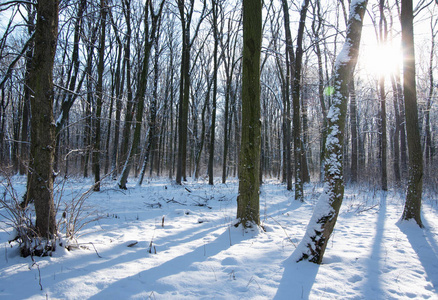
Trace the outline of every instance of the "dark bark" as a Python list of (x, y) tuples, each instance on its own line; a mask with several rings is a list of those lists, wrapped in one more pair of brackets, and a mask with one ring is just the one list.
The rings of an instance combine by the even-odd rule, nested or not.
[(294, 170), (295, 184), (295, 200), (303, 202), (304, 200), (304, 189), (303, 191), (304, 184), (302, 176), (302, 157), (304, 153), (302, 138), (301, 122), (302, 120), (301, 115), (300, 100), (301, 80), (301, 76), (303, 52), (303, 41), (306, 16), (310, 0), (304, 0), (300, 13), (300, 19), (298, 31), (297, 42), (294, 65), (292, 92), (293, 114), (293, 129), (294, 151), (294, 160), (295, 166)]
[(403, 92), (405, 107), (406, 124), (408, 148), (409, 160), (409, 179), (407, 189), (406, 201), (402, 217), (403, 220), (415, 220), (419, 227), (423, 227), (421, 216), (421, 205), (423, 178), (423, 161), (419, 127), (417, 103), (416, 88), (414, 39), (413, 24), (413, 7), (412, 0), (401, 0), (401, 7), (402, 42), (403, 52)]
[(350, 169), (351, 175), (350, 173), (351, 178), (350, 179), (352, 183), (356, 183), (358, 175), (358, 144), (357, 123), (356, 96), (354, 80), (353, 78), (350, 83), (349, 89), (350, 101), (350, 115), (351, 137), (351, 164)]
[[(116, 112), (114, 126), (114, 138), (113, 142), (111, 163), (112, 169), (112, 179), (116, 180), (118, 175), (119, 155), (120, 124), (121, 122), (122, 100), (121, 98), (123, 94), (124, 86), (125, 75), (126, 65), (126, 60), (122, 55), (124, 56), (123, 51), (124, 47), (120, 38), (117, 33), (115, 34), (118, 46), (118, 56), (117, 65), (115, 73), (115, 90)], [(114, 27), (115, 25), (113, 21)], [(117, 32), (116, 30), (113, 31)]]
[(97, 72), (98, 77), (96, 89), (96, 108), (94, 128), (94, 140), (92, 160), (94, 177), (94, 184), (93, 191), (100, 191), (100, 180), (101, 165), (100, 161), (101, 143), (101, 118), (103, 99), (103, 82), (104, 62), (106, 31), (107, 4), (106, 0), (101, 0), (100, 3), (101, 14), (100, 21), (100, 36), (98, 58), (98, 63)]
[[(145, 21), (144, 40), (144, 55), (141, 69), (141, 73), (135, 98), (137, 105), (136, 119), (132, 144), (121, 175), (118, 184), (119, 188), (126, 189), (126, 185), (130, 170), (133, 164), (134, 157), (140, 152), (139, 146), (140, 144), (140, 138), (145, 99), (149, 69), (149, 59), (152, 46), (157, 36), (157, 30), (162, 11), (164, 4), (164, 0), (161, 3), (157, 13), (154, 12), (152, 1), (148, 0), (145, 5)], [(151, 21), (149, 26), (149, 13), (150, 14)]]
[(186, 16), (185, 9), (185, 5), (184, 0), (178, 0), (178, 6), (180, 14), (182, 30), (182, 46), (181, 61), (180, 84), (179, 106), (178, 119), (178, 145), (177, 160), (176, 183), (181, 185), (182, 180), (186, 181), (186, 168), (187, 146), (187, 136), (188, 116), (189, 96), (190, 76), (189, 72), (190, 68), (190, 27), (193, 10), (193, 0), (191, 3), (189, 10), (190, 11)]
[[(30, 109), (30, 98), (31, 94), (29, 77), (29, 73), (32, 66), (33, 50), (33, 39), (30, 39), (30, 41), (25, 57), (26, 62), (24, 94), (22, 115), (21, 122), (22, 120), (21, 135), (20, 154), (19, 169), (19, 173), (22, 175), (26, 174), (28, 165), (29, 153), (29, 131)], [(33, 35), (35, 28), (34, 20), (36, 11), (34, 6), (30, 4), (26, 4), (26, 9), (28, 13), (28, 17), (27, 21), (28, 31), (29, 36)]]
[[(383, 191), (387, 191), (388, 187), (387, 178), (387, 136), (386, 113), (386, 100), (385, 83), (385, 79), (384, 74), (380, 74), (379, 83), (380, 114), (380, 120), (379, 124), (380, 129), (379, 142), (381, 176), (381, 187)], [(384, 0), (380, 0), (379, 3), (380, 18), (379, 23), (379, 42), (384, 46), (387, 42), (387, 37), (388, 31), (386, 18), (384, 14)]]
[(126, 74), (127, 96), (127, 103), (125, 113), (125, 120), (122, 135), (122, 143), (120, 151), (119, 161), (126, 161), (128, 154), (129, 144), (131, 133), (132, 122), (134, 113), (133, 106), (133, 96), (131, 74), (131, 37), (132, 33), (131, 24), (131, 0), (123, 0), (122, 5), (127, 29), (126, 30), (126, 39), (124, 47), (124, 60), (126, 64)]
[(239, 193), (237, 199), (237, 217), (239, 224), (245, 227), (250, 227), (254, 225), (259, 225), (260, 221), (259, 193), (260, 183), (259, 177), (260, 165), (261, 130), (260, 117), (260, 63), (262, 32), (262, 0), (243, 0), (243, 52), (242, 63), (243, 67), (242, 74), (242, 130), (240, 155), (239, 164)]
[(209, 153), (208, 170), (209, 184), (212, 185), (214, 184), (214, 155), (215, 151), (216, 117), (217, 95), (218, 66), (219, 68), (218, 57), (219, 36), (218, 23), (218, 19), (219, 9), (218, 0), (212, 0), (212, 17), (213, 37), (214, 41), (213, 58), (213, 83), (212, 106), (211, 125), (210, 142)]
[(395, 81), (394, 76), (391, 76), (391, 82), (393, 94), (394, 117), (395, 121), (393, 137), (393, 159), (394, 179), (397, 185), (399, 185), (401, 181), (400, 162), (400, 125), (399, 127), (400, 122), (399, 101), (400, 101)]
[(432, 140), (430, 113), (432, 106), (435, 85), (433, 65), (434, 64), (435, 42), (436, 37), (438, 34), (437, 28), (438, 24), (438, 18), (436, 18), (434, 22), (431, 18), (431, 47), (429, 57), (429, 68), (428, 72), (429, 80), (429, 89), (425, 112), (424, 111), (425, 133), (425, 140), (424, 144), (425, 158), (427, 169), (430, 173), (431, 169), (430, 166), (432, 166), (434, 153), (435, 151)]
[(284, 22), (286, 38), (286, 64), (288, 69), (286, 76), (286, 86), (284, 106), (284, 125), (285, 129), (284, 134), (284, 142), (286, 146), (285, 149), (286, 153), (285, 158), (286, 178), (287, 190), (292, 190), (292, 172), (291, 143), (290, 139), (292, 134), (291, 125), (291, 112), (290, 97), (289, 88), (290, 74), (294, 74), (294, 65), (293, 63), (295, 59), (292, 41), (290, 28), (289, 11), (288, 7), (287, 0), (282, 0), (282, 5), (284, 17)]
[[(144, 155), (142, 168), (138, 182), (139, 187), (142, 184), (148, 161), (150, 161), (150, 176), (152, 173), (154, 161), (154, 157), (157, 141), (157, 127), (158, 93), (159, 65), (159, 58), (160, 54), (159, 43), (159, 33), (161, 25), (161, 8), (159, 12), (159, 19), (157, 19), (156, 30), (155, 28), (156, 34), (154, 37), (153, 43), (155, 51), (154, 60), (154, 78), (152, 99), (151, 100), (149, 110), (150, 110), (149, 123), (148, 121), (149, 128), (148, 130), (149, 134), (146, 139), (145, 155)], [(161, 7), (164, 3), (163, 0)]]
[(56, 50), (58, 31), (58, 1), (48, 0), (39, 0), (37, 7), (37, 20), (35, 32), (35, 46), (31, 72), (30, 75), (31, 88), (33, 92), (31, 99), (31, 163), (28, 175), (31, 179), (28, 182), (27, 202), (33, 200), (35, 204), (36, 218), (36, 233), (41, 237), (51, 239), (56, 235), (57, 230), (56, 226), (54, 200), (53, 197), (53, 170), (55, 143), (55, 131), (53, 111), (53, 70), (54, 58)]

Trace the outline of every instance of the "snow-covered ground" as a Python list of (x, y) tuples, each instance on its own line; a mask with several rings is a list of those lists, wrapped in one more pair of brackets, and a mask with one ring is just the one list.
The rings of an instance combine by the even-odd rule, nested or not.
[[(308, 185), (305, 190), (306, 200), (303, 204), (293, 201), (293, 193), (286, 191), (285, 186), (275, 181), (268, 181), (262, 186), (260, 201), (263, 228), (247, 232), (233, 226), (236, 213), (237, 180), (211, 186), (203, 182), (189, 182), (183, 186), (177, 186), (165, 179), (155, 179), (144, 183), (142, 187), (131, 186), (127, 191), (119, 191), (110, 180), (104, 183), (101, 192), (91, 194), (82, 208), (86, 212), (97, 211), (102, 218), (88, 224), (81, 230), (78, 240), (81, 248), (68, 251), (59, 246), (51, 257), (24, 258), (20, 257), (16, 244), (7, 242), (13, 238), (11, 229), (1, 222), (0, 241), (0, 299), (410, 299), (438, 299), (438, 234), (437, 195), (424, 197), (423, 220), (426, 227), (422, 229), (411, 223), (398, 223), (403, 207), (404, 193), (400, 190), (392, 190), (384, 194), (372, 187), (366, 186), (347, 187), (343, 204), (334, 233), (327, 248), (322, 266), (306, 262), (296, 263), (290, 259), (298, 242), (302, 237), (321, 189), (320, 185)], [(68, 203), (90, 187), (92, 181), (71, 179), (63, 186), (60, 213), (64, 207), (63, 201)], [(13, 183), (20, 196), (24, 193), (25, 177), (13, 177)]]

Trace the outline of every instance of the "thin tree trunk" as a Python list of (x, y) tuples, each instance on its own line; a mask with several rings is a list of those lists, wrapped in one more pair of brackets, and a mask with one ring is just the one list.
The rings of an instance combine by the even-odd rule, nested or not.
[(169, 106), (170, 110), (169, 114), (170, 126), (169, 124), (170, 129), (169, 138), (169, 151), (167, 160), (168, 162), (168, 175), (169, 179), (171, 179), (173, 175), (174, 157), (174, 149), (173, 145), (175, 141), (174, 142), (173, 136), (174, 130), (173, 125), (174, 119), (173, 115), (174, 97), (174, 83), (173, 60), (173, 49), (171, 46), (170, 55), (169, 53), (170, 59), (169, 65), (170, 75), (170, 102)]
[(282, 4), (284, 17), (284, 22), (286, 38), (286, 63), (288, 68), (286, 78), (286, 95), (287, 97), (285, 102), (286, 106), (285, 111), (285, 134), (284, 142), (286, 145), (286, 158), (285, 162), (286, 166), (286, 178), (287, 190), (292, 190), (292, 172), (291, 143), (290, 138), (292, 133), (291, 126), (291, 108), (289, 94), (289, 86), (290, 74), (294, 75), (294, 65), (293, 63), (295, 59), (290, 29), (289, 12), (287, 0), (282, 0)]
[(106, 0), (100, 0), (101, 18), (101, 31), (99, 45), (99, 52), (97, 74), (98, 72), (98, 77), (96, 89), (96, 106), (95, 123), (94, 132), (95, 130), (94, 139), (93, 154), (92, 158), (93, 162), (94, 182), (95, 181), (93, 189), (95, 191), (100, 191), (100, 176), (101, 168), (100, 163), (101, 141), (101, 118), (103, 99), (103, 83), (104, 61), (105, 47), (106, 29), (107, 4)]
[(293, 79), (292, 95), (293, 111), (293, 128), (294, 150), (294, 158), (295, 166), (294, 170), (295, 184), (295, 200), (303, 202), (304, 200), (304, 195), (302, 175), (302, 157), (304, 153), (303, 145), (301, 136), (302, 132), (301, 127), (301, 113), (300, 102), (301, 76), (302, 64), (303, 50), (302, 46), (304, 34), (306, 16), (310, 0), (304, 0), (300, 13), (300, 20), (297, 39), (297, 45), (295, 57)]
[[(206, 109), (209, 105), (210, 93), (211, 86), (213, 82), (212, 79), (208, 84), (205, 101), (202, 109), (201, 116), (201, 132), (200, 137), (201, 139), (197, 147), (197, 151), (195, 155), (195, 167), (194, 178), (197, 179), (199, 178), (199, 167), (202, 155), (203, 147), (204, 149), (205, 134), (206, 128), (205, 121), (205, 117)], [(208, 80), (208, 73), (207, 75), (207, 82)]]
[[(380, 133), (379, 137), (380, 151), (381, 183), (381, 187), (383, 191), (387, 191), (388, 187), (387, 180), (387, 137), (386, 114), (386, 100), (385, 83), (385, 79), (382, 73), (379, 80), (379, 87), (380, 109)], [(384, 46), (387, 42), (387, 35), (388, 31), (387, 26), (387, 22), (384, 13), (384, 6), (385, 2), (384, 0), (380, 0), (379, 3), (380, 18), (379, 25), (379, 37), (380, 43)]]
[(397, 89), (395, 81), (394, 76), (391, 76), (391, 80), (393, 95), (393, 101), (395, 120), (393, 144), (393, 159), (394, 177), (396, 184), (399, 185), (401, 181), (400, 166), (400, 125), (399, 127), (400, 122), (399, 101), (399, 96), (397, 92)]
[[(152, 46), (155, 39), (156, 39), (157, 29), (161, 15), (162, 9), (164, 4), (164, 0), (161, 3), (157, 14), (154, 13), (151, 0), (148, 0), (145, 4), (145, 31), (144, 36), (145, 40), (143, 61), (142, 66), (142, 70), (135, 99), (137, 104), (136, 120), (133, 139), (123, 170), (118, 183), (119, 188), (123, 189), (127, 189), (126, 185), (130, 170), (133, 164), (133, 160), (140, 151), (139, 147), (142, 122), (147, 83), (147, 78), (149, 71), (149, 59)], [(149, 28), (149, 9), (151, 16), (151, 28)]]
[[(181, 185), (182, 180), (186, 181), (186, 169), (187, 147), (187, 137), (188, 115), (189, 98), (190, 76), (189, 72), (190, 68), (190, 22), (191, 14), (189, 14), (188, 19), (185, 18), (185, 7), (184, 0), (178, 0), (178, 6), (180, 13), (182, 28), (182, 42), (181, 65), (179, 106), (178, 121), (178, 149), (177, 162), (176, 183)], [(193, 5), (191, 5), (191, 9), (193, 9)]]
[[(23, 104), (21, 135), (20, 153), (19, 170), (20, 175), (24, 175), (28, 171), (27, 167), (29, 156), (29, 140), (30, 98), (31, 94), (29, 77), (29, 73), (32, 67), (33, 49), (34, 43), (31, 37), (30, 42), (27, 49), (25, 57), (26, 64), (25, 77), (24, 82), (25, 80)], [(28, 29), (28, 33), (30, 37), (32, 36), (35, 30), (35, 25), (34, 23), (36, 10), (32, 4), (26, 4), (26, 9), (28, 13), (27, 25)]]
[(433, 67), (435, 50), (435, 39), (438, 33), (436, 29), (438, 24), (438, 18), (436, 18), (434, 22), (431, 19), (431, 46), (429, 60), (429, 73), (428, 71), (429, 79), (429, 90), (424, 118), (425, 124), (425, 146), (424, 144), (426, 164), (428, 173), (430, 173), (432, 164), (433, 163), (434, 149), (432, 141), (431, 125), (430, 116), (430, 111), (432, 107), (432, 103), (434, 92), (435, 85), (434, 76), (434, 71)]
[(118, 41), (119, 47), (118, 58), (116, 73), (116, 112), (114, 128), (114, 132), (113, 149), (111, 162), (112, 168), (112, 179), (116, 180), (118, 175), (119, 161), (119, 150), (120, 128), (120, 124), (122, 105), (122, 100), (121, 98), (123, 94), (126, 65), (126, 59), (123, 59), (122, 67), (120, 71), (120, 66), (122, 57), (123, 46), (119, 38)]
[(131, 74), (131, 37), (132, 33), (131, 24), (131, 0), (122, 0), (123, 8), (127, 30), (126, 31), (126, 41), (124, 47), (124, 59), (126, 63), (126, 74), (127, 96), (127, 105), (125, 113), (125, 120), (122, 135), (122, 143), (119, 160), (126, 161), (128, 155), (131, 132), (132, 122), (134, 113), (133, 106), (133, 98)]
[(355, 88), (355, 84), (353, 78), (350, 83), (349, 89), (350, 101), (350, 113), (351, 135), (351, 142), (352, 146), (351, 153), (351, 165), (350, 169), (351, 175), (351, 182), (356, 184), (358, 173), (358, 146), (357, 123), (356, 97)]
[(208, 169), (209, 185), (214, 185), (214, 163), (215, 141), (216, 115), (217, 95), (217, 85), (218, 63), (218, 47), (219, 43), (218, 20), (219, 8), (217, 0), (212, 0), (213, 30), (214, 45), (213, 56), (213, 86), (212, 105), (211, 128), (210, 141), (209, 154)]
[(149, 130), (148, 128), (149, 134), (146, 140), (147, 140), (145, 149), (145, 153), (143, 161), (143, 165), (140, 176), (138, 182), (138, 186), (141, 186), (142, 184), (148, 161), (150, 161), (150, 175), (152, 174), (154, 159), (154, 153), (156, 148), (157, 140), (157, 125), (158, 95), (159, 64), (159, 58), (160, 54), (159, 47), (159, 32), (161, 25), (161, 17), (158, 21), (156, 30), (158, 34), (155, 37), (153, 42), (155, 50), (154, 63), (154, 76), (153, 93), (150, 105)]

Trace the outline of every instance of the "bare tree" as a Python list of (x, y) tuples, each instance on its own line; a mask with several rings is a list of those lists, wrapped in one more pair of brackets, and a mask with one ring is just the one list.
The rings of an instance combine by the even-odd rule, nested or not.
[(401, 7), (402, 42), (403, 52), (403, 94), (405, 107), (406, 125), (409, 160), (409, 178), (405, 205), (401, 220), (415, 220), (419, 227), (423, 227), (421, 216), (421, 207), (423, 176), (423, 161), (420, 136), (418, 116), (416, 88), (415, 53), (414, 47), (413, 8), (413, 0), (401, 0)]
[(245, 227), (251, 227), (259, 224), (260, 220), (259, 194), (260, 182), (259, 176), (260, 168), (261, 135), (260, 112), (260, 63), (262, 32), (262, 0), (243, 0), (243, 55), (242, 60), (243, 64), (242, 77), (242, 130), (240, 155), (239, 164), (239, 194), (237, 198), (237, 217), (239, 224)]
[(98, 72), (98, 79), (96, 89), (96, 110), (94, 131), (95, 131), (94, 137), (93, 154), (92, 158), (93, 164), (93, 168), (94, 176), (95, 180), (94, 191), (100, 191), (100, 174), (101, 170), (100, 163), (101, 139), (101, 118), (103, 99), (103, 83), (104, 61), (106, 34), (107, 0), (100, 0), (101, 17), (100, 22), (101, 30), (99, 44), (99, 56), (97, 72)]
[(300, 94), (303, 51), (303, 42), (306, 16), (310, 0), (304, 0), (300, 12), (300, 21), (298, 30), (297, 43), (293, 73), (292, 99), (293, 107), (293, 128), (294, 150), (294, 158), (295, 166), (294, 170), (295, 184), (295, 200), (304, 201), (304, 192), (303, 188), (304, 184), (303, 175), (303, 157), (304, 153), (302, 137), (301, 136), (302, 132), (301, 119)]
[(41, 237), (51, 239), (54, 237), (57, 231), (55, 217), (55, 212), (53, 194), (53, 180), (54, 182), (53, 170), (55, 143), (55, 131), (53, 111), (53, 102), (54, 98), (53, 87), (53, 68), (57, 42), (58, 30), (58, 0), (39, 0), (37, 7), (37, 20), (35, 32), (35, 44), (33, 61), (29, 76), (33, 93), (31, 100), (31, 162), (28, 175), (31, 179), (28, 181), (27, 202), (33, 200), (35, 204), (36, 216), (36, 228), (37, 234)]
[[(130, 170), (135, 156), (139, 151), (140, 138), (143, 114), (144, 110), (144, 105), (149, 69), (149, 59), (152, 46), (157, 35), (157, 30), (164, 3), (164, 0), (162, 0), (157, 13), (154, 12), (152, 0), (148, 0), (145, 4), (145, 9), (144, 50), (143, 63), (142, 61), (141, 73), (135, 98), (137, 103), (136, 121), (133, 140), (121, 175), (118, 182), (118, 186), (122, 189), (127, 189), (126, 185)], [(149, 25), (149, 16), (151, 19), (151, 25)]]
[(203, 8), (194, 33), (192, 38), (191, 35), (191, 27), (194, 11), (195, 0), (190, 0), (187, 8), (184, 0), (177, 0), (182, 30), (181, 70), (180, 81), (179, 109), (178, 116), (178, 148), (177, 159), (176, 182), (177, 184), (181, 184), (182, 180), (186, 180), (187, 141), (188, 116), (189, 106), (190, 80), (190, 55), (191, 49), (196, 38), (203, 20), (206, 16), (206, 0), (203, 1)]
[(219, 0), (212, 0), (212, 24), (214, 44), (213, 55), (213, 83), (212, 106), (211, 127), (209, 155), (208, 168), (209, 184), (212, 185), (214, 184), (214, 160), (215, 148), (216, 122), (217, 100), (217, 89), (218, 73), (219, 63), (218, 58), (219, 54), (218, 51), (219, 41), (221, 32), (219, 32), (219, 16), (220, 10), (222, 5), (219, 4)]

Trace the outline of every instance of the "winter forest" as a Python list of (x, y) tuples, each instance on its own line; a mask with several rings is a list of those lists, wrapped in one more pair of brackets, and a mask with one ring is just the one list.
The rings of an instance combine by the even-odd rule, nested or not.
[(0, 253), (0, 298), (16, 299), (398, 299), (438, 297), (438, 163), (436, 151), (438, 144), (438, 0), (349, 0), (329, 1), (307, 0), (118, 0), (1, 0), (0, 5)]

